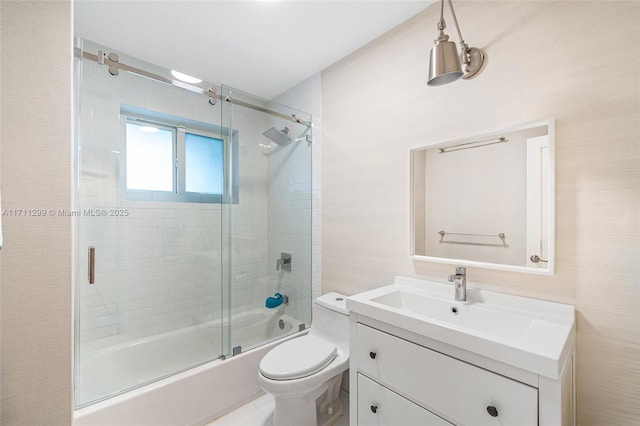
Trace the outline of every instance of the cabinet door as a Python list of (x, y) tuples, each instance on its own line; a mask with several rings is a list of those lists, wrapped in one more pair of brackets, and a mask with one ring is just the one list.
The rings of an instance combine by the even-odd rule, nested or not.
[(351, 354), (359, 370), (377, 382), (410, 399), (445, 419), (456, 424), (472, 426), (538, 426), (538, 389), (480, 368), (364, 325), (358, 323), (356, 337), (356, 353)]
[(451, 426), (451, 424), (441, 418), (362, 375), (358, 373), (358, 426)]

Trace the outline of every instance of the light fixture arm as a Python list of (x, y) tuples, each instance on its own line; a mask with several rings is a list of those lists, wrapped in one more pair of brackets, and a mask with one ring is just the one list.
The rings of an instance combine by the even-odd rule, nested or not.
[(444, 10), (444, 0), (441, 0), (441, 9), (440, 18), (437, 24), (437, 28), (439, 31), (439, 35), (437, 39), (434, 41), (437, 43), (443, 41), (448, 41), (449, 38), (448, 35), (444, 34), (444, 30), (446, 29), (446, 23), (443, 16)]
[(456, 28), (460, 42), (459, 42), (461, 50), (462, 59), (465, 65), (469, 65), (470, 63), (469, 51), (469, 47), (462, 37), (458, 21), (453, 7), (452, 0), (448, 0), (452, 16), (453, 16), (454, 24)]

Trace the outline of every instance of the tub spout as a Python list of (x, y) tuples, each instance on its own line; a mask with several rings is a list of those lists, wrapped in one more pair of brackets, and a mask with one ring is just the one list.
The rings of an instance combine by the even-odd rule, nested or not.
[(277, 307), (283, 304), (288, 304), (288, 296), (284, 296), (280, 293), (276, 293), (273, 297), (267, 297), (266, 302), (265, 304), (266, 308), (272, 309)]

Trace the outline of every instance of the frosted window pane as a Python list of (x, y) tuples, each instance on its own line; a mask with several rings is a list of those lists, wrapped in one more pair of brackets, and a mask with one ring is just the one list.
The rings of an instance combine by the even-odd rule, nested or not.
[(185, 138), (185, 188), (187, 192), (194, 192), (206, 194), (222, 194), (223, 188), (223, 140), (194, 134), (186, 133)]
[(127, 133), (126, 140), (127, 148), (126, 157), (127, 189), (134, 190), (173, 191), (174, 174), (173, 143), (173, 131), (132, 123), (127, 123)]

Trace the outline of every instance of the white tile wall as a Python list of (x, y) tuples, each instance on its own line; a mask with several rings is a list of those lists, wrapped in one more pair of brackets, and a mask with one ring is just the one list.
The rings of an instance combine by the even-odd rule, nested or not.
[[(272, 287), (289, 297), (288, 313), (296, 318), (309, 324), (311, 319), (310, 315), (311, 287), (311, 146), (305, 141), (298, 141), (291, 144), (284, 149), (271, 154), (269, 164), (271, 178), (269, 188), (269, 235), (268, 244), (269, 260), (273, 260), (269, 266)], [(292, 254), (291, 271), (276, 271), (275, 264), (283, 252)], [(297, 127), (291, 129), (294, 136), (301, 132)]]

